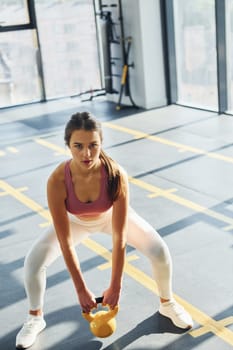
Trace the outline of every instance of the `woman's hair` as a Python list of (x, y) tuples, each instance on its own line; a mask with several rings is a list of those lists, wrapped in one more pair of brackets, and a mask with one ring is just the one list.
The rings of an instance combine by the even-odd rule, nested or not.
[[(103, 135), (102, 130), (101, 123), (94, 118), (89, 112), (79, 112), (73, 115), (72, 115), (65, 128), (65, 132), (64, 137), (65, 143), (69, 148), (72, 133), (76, 130), (94, 131), (98, 132), (102, 143), (103, 139)], [(112, 159), (101, 149), (100, 154), (100, 158), (104, 165), (106, 169), (108, 176), (108, 193), (110, 198), (114, 201), (117, 199), (122, 189), (121, 177), (118, 164)]]

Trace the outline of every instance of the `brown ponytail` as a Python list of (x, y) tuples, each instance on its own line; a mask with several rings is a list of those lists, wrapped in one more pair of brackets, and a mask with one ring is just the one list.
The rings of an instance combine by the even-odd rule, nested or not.
[(108, 176), (108, 193), (110, 198), (114, 201), (117, 199), (121, 192), (122, 188), (121, 176), (118, 164), (112, 159), (102, 150), (101, 149), (100, 157), (106, 169)]

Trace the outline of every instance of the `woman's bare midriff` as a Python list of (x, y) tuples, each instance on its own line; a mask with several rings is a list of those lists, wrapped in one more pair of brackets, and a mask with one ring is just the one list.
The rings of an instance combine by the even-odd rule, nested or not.
[(93, 216), (91, 215), (75, 215), (77, 218), (83, 221), (90, 221), (97, 220), (104, 216), (107, 213), (105, 212), (102, 213), (98, 215)]

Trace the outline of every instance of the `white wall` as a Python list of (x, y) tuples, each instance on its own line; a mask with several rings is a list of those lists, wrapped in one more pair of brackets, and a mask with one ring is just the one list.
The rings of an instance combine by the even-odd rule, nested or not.
[[(130, 68), (130, 84), (132, 97), (137, 105), (144, 108), (149, 109), (162, 106), (167, 105), (163, 56), (161, 25), (160, 10), (160, 0), (122, 0), (123, 17), (124, 25), (125, 37), (132, 36), (132, 42), (131, 53), (129, 63), (134, 62), (134, 68)], [(120, 79), (116, 78), (114, 80), (114, 86), (119, 90)], [(110, 95), (107, 97), (111, 100), (118, 101), (118, 95)], [(128, 98), (124, 98), (122, 102), (131, 104), (130, 103)], [(104, 2), (113, 3), (113, 1), (107, 0)], [(117, 69), (121, 74), (121, 66)], [(118, 20), (116, 17), (114, 20)]]

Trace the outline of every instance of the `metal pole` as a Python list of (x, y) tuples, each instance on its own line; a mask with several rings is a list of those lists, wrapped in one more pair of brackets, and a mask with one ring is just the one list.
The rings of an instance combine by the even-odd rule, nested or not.
[(28, 5), (30, 20), (33, 24), (33, 26), (35, 30), (38, 44), (37, 59), (38, 70), (40, 78), (41, 83), (42, 95), (42, 101), (46, 101), (46, 92), (44, 78), (44, 74), (42, 61), (41, 48), (38, 30), (36, 17), (35, 4), (34, 0), (33, 1), (29, 0), (28, 1)]
[(175, 42), (175, 38), (174, 13), (173, 0), (161, 0), (160, 5), (161, 3), (161, 8), (163, 12), (163, 16), (164, 24), (163, 23), (164, 31), (164, 53), (167, 71), (166, 77), (169, 90), (168, 97), (168, 101), (170, 104), (177, 103), (178, 97), (177, 80), (176, 57)]
[(226, 19), (225, 0), (216, 0), (215, 3), (216, 30), (216, 37), (217, 59), (217, 65), (218, 87), (218, 113), (220, 114), (225, 113), (228, 108), (227, 82), (227, 68), (226, 45)]

